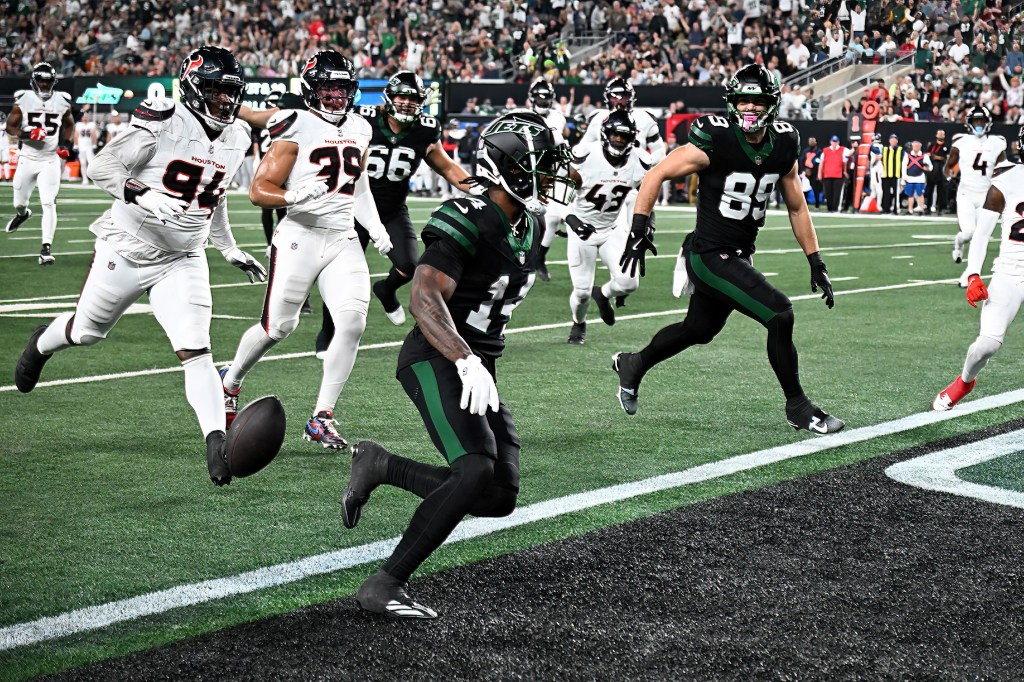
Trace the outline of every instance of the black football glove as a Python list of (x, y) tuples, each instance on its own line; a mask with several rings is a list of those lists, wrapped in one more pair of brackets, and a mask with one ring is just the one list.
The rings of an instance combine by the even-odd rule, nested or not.
[(822, 292), (822, 297), (829, 309), (834, 308), (834, 295), (831, 283), (826, 268), (818, 251), (807, 256), (811, 270), (811, 291), (817, 293), (819, 286)]
[(638, 269), (641, 277), (645, 276), (645, 262), (646, 252), (650, 251), (653, 255), (657, 255), (657, 251), (653, 242), (654, 230), (652, 217), (641, 214), (634, 214), (630, 232), (624, 252), (619, 263), (624, 273), (630, 277), (635, 277)]
[(583, 222), (577, 216), (570, 214), (565, 217), (565, 222), (582, 241), (585, 241), (596, 232), (596, 228), (592, 224)]

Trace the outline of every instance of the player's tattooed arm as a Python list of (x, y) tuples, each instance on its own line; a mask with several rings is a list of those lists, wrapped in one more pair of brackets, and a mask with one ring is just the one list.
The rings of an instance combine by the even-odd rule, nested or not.
[(454, 293), (457, 283), (446, 274), (429, 265), (421, 264), (416, 268), (411, 287), (410, 300), (410, 311), (429, 343), (453, 363), (472, 355), (471, 349), (458, 332), (446, 303)]

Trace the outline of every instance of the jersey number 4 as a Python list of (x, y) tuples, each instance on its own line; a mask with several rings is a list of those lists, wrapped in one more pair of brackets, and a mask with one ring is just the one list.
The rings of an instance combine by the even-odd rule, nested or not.
[[(341, 194), (350, 196), (354, 194), (355, 184), (361, 173), (361, 154), (356, 147), (347, 146), (340, 149), (336, 147), (323, 147), (313, 150), (309, 157), (310, 162), (322, 166), (318, 176), (327, 179), (329, 193), (336, 190)], [(339, 188), (342, 171), (349, 180)]]
[(779, 174), (765, 174), (760, 179), (749, 173), (737, 172), (729, 175), (725, 180), (719, 210), (724, 217), (740, 220), (751, 218), (755, 220), (761, 220), (765, 216), (768, 202), (776, 190)]

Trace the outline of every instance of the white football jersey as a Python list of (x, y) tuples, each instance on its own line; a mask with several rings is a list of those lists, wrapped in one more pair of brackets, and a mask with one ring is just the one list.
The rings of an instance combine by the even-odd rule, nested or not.
[[(642, 109), (635, 108), (630, 112), (637, 127), (638, 133), (637, 139), (644, 150), (649, 150), (650, 146), (661, 139), (661, 133), (657, 122), (651, 114)], [(607, 109), (599, 109), (594, 112), (589, 120), (588, 129), (579, 144), (590, 142), (600, 143), (601, 128), (611, 111)]]
[(566, 119), (563, 113), (557, 109), (553, 107), (547, 114), (543, 116), (545, 122), (555, 135), (556, 142), (560, 143), (564, 141), (564, 133), (566, 126)]
[[(129, 169), (132, 176), (150, 188), (189, 202), (189, 208), (181, 215), (162, 223), (152, 213), (136, 204), (116, 199), (110, 211), (111, 220), (99, 219), (91, 228), (96, 235), (106, 239), (110, 231), (122, 232), (162, 252), (185, 253), (204, 249), (209, 238), (212, 216), (228, 185), (242, 163), (250, 141), (250, 127), (238, 119), (223, 129), (215, 140), (211, 140), (199, 119), (184, 106), (165, 98), (146, 99), (135, 111), (131, 120), (132, 127), (148, 130), (155, 134), (157, 147), (151, 159), (141, 167)], [(97, 158), (108, 152), (106, 147)]]
[(75, 124), (75, 129), (78, 134), (78, 145), (79, 149), (86, 148), (90, 149), (94, 147), (93, 138), (93, 133), (97, 130), (95, 121), (88, 121), (86, 122), (80, 121)]
[(68, 93), (56, 90), (48, 100), (42, 100), (33, 90), (23, 90), (15, 93), (15, 103), (22, 112), (22, 127), (43, 127), (48, 135), (43, 141), (22, 140), (22, 157), (26, 159), (45, 160), (52, 158), (60, 141), (60, 130), (65, 113), (71, 108), (71, 98)]
[(1005, 200), (1005, 206), (1001, 216), (1001, 232), (999, 252), (993, 263), (993, 272), (1000, 272), (1017, 276), (1024, 276), (1024, 164), (1015, 164), (1003, 173), (1003, 167), (1000, 163), (1000, 172), (993, 178), (992, 185), (1001, 191)]
[(372, 129), (368, 121), (356, 114), (348, 113), (340, 125), (332, 124), (310, 112), (301, 110), (281, 110), (273, 115), (266, 125), (273, 143), (286, 142), (298, 144), (298, 156), (285, 184), (286, 189), (296, 189), (316, 179), (327, 180), (329, 187), (328, 193), (319, 199), (287, 207), (289, 218), (306, 226), (342, 231), (354, 229), (353, 207), (357, 181), (361, 174), (362, 159), (372, 137)]
[(985, 194), (992, 183), (993, 172), (1000, 155), (1006, 152), (1007, 144), (1005, 138), (999, 135), (987, 135), (980, 138), (972, 134), (960, 134), (953, 138), (952, 148), (957, 149), (959, 154), (960, 191)]
[(616, 225), (618, 215), (627, 196), (640, 186), (645, 174), (653, 165), (650, 154), (636, 147), (631, 147), (622, 166), (613, 166), (605, 156), (601, 142), (583, 142), (573, 148), (573, 166), (581, 176), (582, 181), (568, 212), (574, 214), (581, 220), (594, 226), (599, 234), (613, 230)]

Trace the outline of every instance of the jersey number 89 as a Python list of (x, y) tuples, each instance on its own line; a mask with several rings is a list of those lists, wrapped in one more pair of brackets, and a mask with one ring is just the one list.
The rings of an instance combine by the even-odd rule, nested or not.
[(730, 174), (725, 180), (719, 210), (722, 216), (739, 220), (750, 218), (757, 220), (763, 219), (766, 213), (767, 205), (777, 186), (779, 174), (770, 173), (764, 175), (760, 179), (749, 173), (737, 172)]

